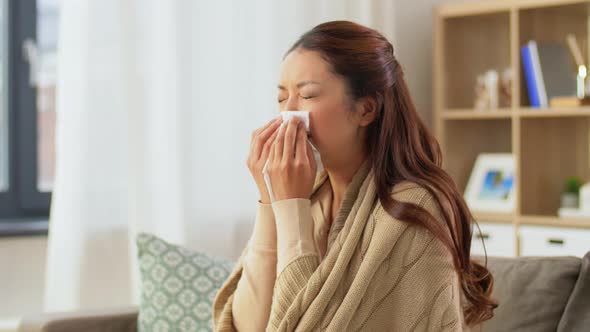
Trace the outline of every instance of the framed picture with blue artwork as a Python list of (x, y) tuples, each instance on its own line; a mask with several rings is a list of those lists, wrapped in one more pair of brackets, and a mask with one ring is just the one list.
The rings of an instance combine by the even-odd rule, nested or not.
[(515, 164), (513, 154), (493, 153), (479, 154), (476, 160), (465, 191), (464, 197), (470, 209), (474, 212), (487, 212), (510, 213), (514, 211), (515, 201), (514, 182)]

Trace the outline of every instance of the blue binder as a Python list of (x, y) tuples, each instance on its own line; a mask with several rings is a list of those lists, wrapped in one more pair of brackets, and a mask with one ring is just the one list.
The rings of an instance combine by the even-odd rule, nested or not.
[(524, 73), (530, 103), (531, 107), (548, 107), (548, 101), (543, 78), (540, 66), (537, 43), (534, 41), (529, 41), (528, 43), (521, 47), (521, 54)]

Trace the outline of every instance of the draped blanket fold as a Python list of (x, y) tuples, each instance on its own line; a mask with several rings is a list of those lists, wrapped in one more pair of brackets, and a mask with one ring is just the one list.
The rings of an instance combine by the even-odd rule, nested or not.
[[(457, 275), (453, 267), (452, 256), (439, 240), (424, 228), (395, 219), (385, 212), (377, 198), (373, 171), (366, 160), (356, 173), (347, 188), (339, 210), (332, 224), (328, 238), (328, 252), (320, 263), (318, 255), (303, 255), (290, 262), (278, 275), (275, 284), (269, 321), (265, 331), (465, 331), (460, 288)], [(216, 331), (236, 331), (232, 318), (232, 305), (233, 295), (242, 273), (243, 252), (230, 276), (216, 297), (213, 310)], [(443, 223), (439, 206), (427, 190), (414, 183), (408, 181), (397, 184), (390, 193), (396, 200), (413, 203), (425, 209)], [(315, 180), (313, 194), (326, 180), (326, 174), (322, 171)]]

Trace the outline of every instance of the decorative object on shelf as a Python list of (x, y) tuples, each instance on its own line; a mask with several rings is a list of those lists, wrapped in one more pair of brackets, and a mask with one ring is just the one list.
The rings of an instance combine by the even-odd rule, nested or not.
[(555, 96), (550, 99), (550, 107), (577, 107), (586, 105), (590, 105), (590, 98), (587, 93), (586, 78), (587, 80), (587, 67), (584, 62), (581, 50), (577, 41), (574, 35), (570, 34), (566, 37), (567, 46), (577, 72), (576, 81), (576, 96)]
[(532, 40), (521, 47), (521, 57), (530, 105), (535, 108), (544, 107), (549, 107), (549, 100), (554, 97), (571, 96), (578, 96), (577, 80), (579, 69), (572, 70), (575, 66), (566, 44), (562, 42), (546, 42), (540, 43)]
[(566, 182), (566, 187), (561, 198), (561, 206), (558, 211), (558, 216), (564, 218), (590, 218), (590, 181), (582, 186), (580, 178), (575, 177), (570, 177)]
[(582, 184), (580, 178), (576, 177), (568, 177), (565, 182), (564, 189), (561, 195), (561, 208), (578, 208), (579, 198), (579, 191)]
[(501, 75), (499, 89), (500, 103), (500, 107), (510, 107), (512, 98), (512, 90), (513, 74), (511, 68), (505, 68)]
[(470, 176), (464, 195), (465, 200), (472, 211), (509, 213), (514, 211), (515, 198), (514, 191), (514, 172), (515, 166), (513, 154), (493, 153), (485, 153), (478, 156)]
[(482, 74), (477, 76), (475, 90), (475, 104), (474, 106), (475, 110), (483, 110), (496, 109), (498, 106), (498, 72), (495, 70), (489, 70)]
[(559, 208), (558, 212), (558, 216), (561, 218), (590, 218), (590, 211), (585, 211), (579, 208)]
[(585, 81), (587, 77), (587, 69), (583, 59), (581, 50), (577, 41), (573, 34), (568, 34), (566, 38), (567, 45), (575, 65), (577, 69), (576, 86), (577, 87), (576, 94), (577, 98), (584, 99), (586, 95)]
[(511, 105), (512, 89), (512, 70), (509, 68), (505, 68), (500, 75), (497, 70), (491, 69), (482, 74), (478, 75), (476, 79), (474, 107), (476, 111), (494, 110), (500, 107), (508, 107)]

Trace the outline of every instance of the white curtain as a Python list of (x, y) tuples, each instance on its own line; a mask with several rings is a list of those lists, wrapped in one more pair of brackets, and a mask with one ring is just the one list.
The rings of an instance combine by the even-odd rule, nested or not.
[(251, 231), (258, 192), (245, 165), (251, 132), (277, 114), (276, 94), (281, 58), (290, 45), (304, 32), (320, 22), (345, 18), (376, 28), (390, 38), (393, 34), (391, 1), (318, 1), (314, 0), (260, 1), (63, 0), (59, 39), (57, 109), (57, 171), (51, 212), (45, 299), (45, 311), (56, 311), (115, 307), (138, 304), (139, 288), (134, 237), (140, 231), (152, 232), (168, 240), (221, 257), (236, 259)]

